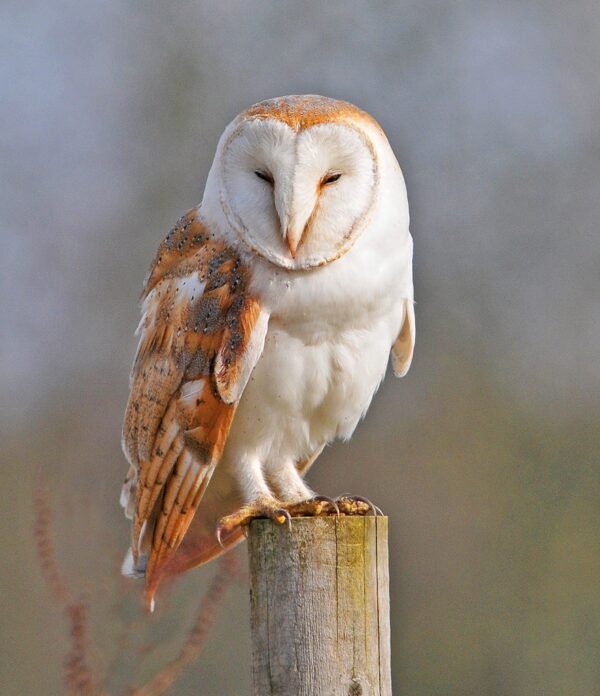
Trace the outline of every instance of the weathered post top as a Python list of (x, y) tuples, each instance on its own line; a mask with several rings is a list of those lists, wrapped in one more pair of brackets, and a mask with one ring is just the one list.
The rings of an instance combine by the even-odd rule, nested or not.
[(269, 520), (256, 520), (251, 524), (249, 536), (249, 555), (251, 586), (251, 621), (253, 664), (253, 696), (391, 696), (388, 552), (387, 517), (378, 516), (342, 516), (293, 518), (290, 526), (279, 526)]

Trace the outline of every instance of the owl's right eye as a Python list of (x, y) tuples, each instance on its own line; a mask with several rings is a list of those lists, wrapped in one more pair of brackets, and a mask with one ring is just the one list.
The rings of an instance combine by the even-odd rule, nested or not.
[(274, 184), (274, 180), (272, 175), (268, 172), (261, 170), (255, 170), (255, 175), (259, 178), (268, 183), (272, 186)]

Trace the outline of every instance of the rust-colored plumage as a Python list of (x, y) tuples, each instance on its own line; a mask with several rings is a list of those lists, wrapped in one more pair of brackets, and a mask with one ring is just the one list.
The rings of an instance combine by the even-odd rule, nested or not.
[(247, 379), (250, 369), (245, 364), (247, 349), (260, 315), (260, 305), (248, 292), (248, 274), (238, 255), (221, 240), (214, 240), (193, 209), (181, 218), (162, 243), (145, 284), (140, 343), (131, 376), (131, 391), (126, 411), (123, 435), (124, 448), (131, 465), (128, 481), (130, 495), (128, 510), (132, 517), (132, 550), (134, 563), (143, 554), (147, 555), (146, 579), (150, 599), (166, 565), (182, 541), (223, 450), (241, 390), (240, 380)]
[(316, 125), (335, 122), (367, 122), (381, 132), (381, 127), (371, 115), (348, 102), (315, 95), (293, 95), (284, 97), (265, 100), (253, 105), (240, 115), (245, 118), (257, 118), (272, 119), (281, 121), (296, 131), (306, 129)]

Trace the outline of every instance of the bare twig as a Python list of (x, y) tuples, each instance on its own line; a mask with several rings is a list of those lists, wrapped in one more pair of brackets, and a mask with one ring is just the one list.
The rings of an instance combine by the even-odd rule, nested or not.
[(87, 634), (87, 622), (85, 606), (82, 601), (74, 598), (60, 570), (56, 557), (52, 534), (53, 513), (48, 500), (49, 496), (46, 483), (41, 474), (37, 480), (34, 492), (34, 533), (39, 561), (45, 578), (54, 597), (66, 617), (69, 627), (70, 646), (64, 664), (65, 669), (64, 680), (67, 693), (76, 696), (93, 696), (98, 693), (94, 683), (94, 674), (88, 663), (89, 649), (89, 642)]
[(70, 627), (70, 648), (65, 660), (65, 683), (68, 693), (77, 696), (84, 694), (92, 695), (97, 693), (94, 683), (94, 675), (87, 661), (89, 645), (87, 633), (87, 621), (85, 607), (82, 602), (74, 602), (65, 608)]
[(51, 530), (53, 518), (52, 510), (48, 501), (49, 496), (46, 481), (40, 473), (36, 481), (34, 489), (33, 504), (35, 517), (34, 524), (34, 535), (38, 559), (44, 576), (52, 594), (62, 608), (71, 603), (73, 599), (57, 562)]
[[(52, 532), (53, 512), (49, 502), (48, 487), (41, 474), (35, 484), (33, 502), (35, 516), (34, 532), (37, 554), (44, 577), (57, 604), (65, 615), (69, 628), (70, 645), (64, 664), (64, 681), (67, 694), (71, 696), (109, 696), (100, 685), (89, 664), (90, 642), (88, 634), (88, 619), (84, 602), (74, 596), (68, 585), (57, 560)], [(164, 666), (150, 681), (140, 688), (129, 689), (130, 696), (162, 696), (173, 686), (180, 673), (198, 657), (216, 617), (217, 611), (229, 586), (241, 577), (238, 560), (234, 553), (229, 553), (221, 560), (216, 574), (209, 588), (202, 598), (190, 634), (176, 658)]]
[(234, 553), (229, 553), (224, 556), (220, 562), (219, 568), (208, 589), (201, 600), (196, 618), (188, 637), (177, 657), (167, 664), (147, 683), (142, 687), (131, 691), (129, 696), (164, 696), (173, 685), (181, 672), (199, 656), (207, 636), (214, 623), (218, 609), (228, 588), (239, 575), (238, 560)]

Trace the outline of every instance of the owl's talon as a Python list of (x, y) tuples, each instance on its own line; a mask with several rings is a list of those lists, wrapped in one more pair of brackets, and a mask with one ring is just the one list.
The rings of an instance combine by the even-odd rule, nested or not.
[(368, 499), (362, 496), (342, 495), (336, 499), (342, 513), (348, 515), (358, 515), (365, 516), (370, 514), (373, 516), (383, 516), (381, 509), (375, 505)]
[(340, 517), (340, 510), (335, 500), (327, 496), (320, 495), (316, 495), (308, 501), (309, 503), (314, 501), (316, 503), (325, 503), (332, 507), (335, 512), (336, 517)]
[(276, 523), (280, 525), (287, 524), (288, 529), (291, 529), (291, 516), (288, 510), (281, 508), (277, 508), (274, 512), (274, 514), (272, 518)]
[(334, 511), (337, 517), (341, 513), (335, 501), (327, 496), (316, 495), (308, 499), (288, 504), (286, 508), (291, 517), (302, 517), (307, 516), (311, 517), (331, 515)]
[(218, 523), (216, 529), (217, 540), (223, 546), (222, 537), (225, 533), (228, 535), (239, 529), (247, 536), (248, 528), (251, 522), (255, 519), (267, 518), (272, 520), (277, 524), (291, 524), (291, 516), (287, 509), (279, 506), (280, 504), (274, 499), (263, 499), (242, 507), (236, 512), (221, 518)]
[(353, 501), (361, 502), (369, 506), (371, 510), (373, 516), (377, 516), (378, 514), (378, 508), (368, 499), (362, 496), (352, 496)]
[(240, 530), (247, 536), (249, 524), (255, 519), (266, 518), (273, 520), (278, 525), (286, 525), (291, 530), (292, 518), (307, 516), (348, 515), (356, 515), (361, 516), (372, 515), (377, 516), (382, 515), (382, 511), (369, 500), (361, 496), (344, 495), (334, 500), (326, 496), (317, 495), (309, 499), (293, 503), (282, 503), (273, 499), (259, 500), (251, 504), (244, 506), (234, 513), (220, 519), (216, 529), (216, 536), (219, 544), (224, 548), (224, 540), (236, 530)]

